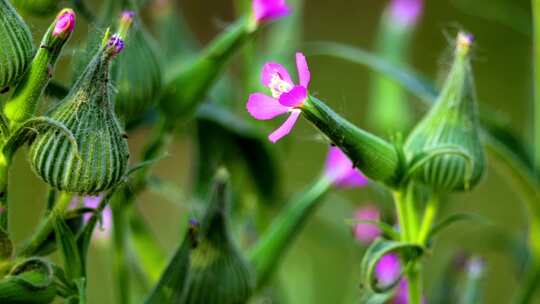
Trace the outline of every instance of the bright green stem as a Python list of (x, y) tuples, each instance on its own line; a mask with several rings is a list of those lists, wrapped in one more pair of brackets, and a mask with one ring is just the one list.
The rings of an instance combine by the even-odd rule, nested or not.
[(540, 167), (540, 0), (531, 0), (531, 4), (533, 13), (534, 33), (534, 81), (535, 85), (534, 100), (534, 111), (535, 115), (534, 120), (534, 130), (535, 142), (534, 140), (535, 147), (534, 151), (536, 167), (538, 171)]
[(420, 245), (425, 245), (428, 239), (429, 233), (432, 225), (436, 217), (438, 211), (439, 203), (439, 199), (438, 195), (433, 195), (427, 204), (423, 217), (422, 222), (418, 236), (417, 240)]
[(35, 253), (43, 243), (54, 230), (53, 224), (56, 216), (64, 214), (70, 203), (72, 198), (72, 194), (64, 192), (61, 192), (52, 210), (48, 212), (45, 218), (40, 225), (35, 233), (30, 240), (25, 246), (21, 248), (18, 254), (19, 257), (30, 257), (35, 254)]
[(194, 59), (188, 63), (184, 64), (180, 67), (174, 65), (166, 76), (166, 93), (161, 101), (164, 114), (172, 119), (177, 120), (179, 115), (184, 117), (193, 113), (229, 62), (231, 57), (251, 38), (256, 34), (256, 29), (249, 18), (242, 18), (236, 22), (228, 29), (220, 35)]
[(0, 228), (7, 232), (8, 230), (9, 207), (8, 202), (8, 190), (9, 160), (2, 155), (0, 155)]
[(52, 76), (53, 69), (62, 50), (71, 35), (69, 30), (65, 33), (55, 36), (52, 34), (56, 24), (56, 20), (50, 26), (43, 38), (40, 46), (33, 60), (29, 69), (25, 74), (23, 78), (16, 88), (11, 98), (6, 104), (4, 108), (4, 113), (11, 123), (17, 125), (32, 117), (37, 111), (42, 100), (42, 96)]
[(396, 211), (400, 228), (401, 241), (407, 242), (411, 239), (409, 234), (407, 220), (408, 219), (406, 211), (406, 202), (404, 198), (404, 193), (400, 191), (393, 192), (394, 202), (396, 207)]
[(417, 237), (419, 229), (419, 225), (418, 214), (414, 192), (414, 188), (413, 183), (410, 183), (406, 189), (405, 196), (406, 205), (405, 209), (409, 230), (410, 241), (415, 241)]
[(419, 262), (412, 262), (413, 264), (409, 266), (406, 272), (408, 287), (408, 294), (409, 304), (421, 304), (422, 292), (422, 280)]
[(301, 107), (302, 112), (309, 121), (311, 122), (351, 159), (356, 167), (362, 171), (366, 176), (374, 180), (383, 182), (391, 186), (395, 186), (398, 182), (402, 174), (401, 159), (396, 149), (393, 145), (374, 135), (357, 127), (336, 113), (323, 102), (313, 97), (311, 95)]
[(262, 287), (270, 277), (286, 251), (293, 242), (293, 239), (298, 236), (306, 222), (315, 211), (322, 201), (322, 197), (327, 193), (331, 186), (331, 181), (326, 178), (322, 177), (301, 193), (298, 196), (291, 200), (287, 207), (271, 225), (251, 251), (250, 254), (250, 260), (256, 269), (257, 277), (257, 288)]
[(517, 294), (515, 303), (522, 304), (526, 304), (531, 303), (540, 283), (540, 235), (540, 224), (538, 221), (539, 215), (532, 215), (530, 220), (529, 235), (529, 244), (531, 253), (529, 265), (524, 277), (525, 278), (520, 289)]

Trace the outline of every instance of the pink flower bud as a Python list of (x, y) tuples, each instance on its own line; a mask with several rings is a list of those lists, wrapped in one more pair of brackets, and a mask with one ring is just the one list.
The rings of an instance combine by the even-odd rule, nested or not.
[(284, 17), (290, 13), (290, 9), (286, 4), (285, 0), (253, 0), (252, 7), (254, 19), (258, 22), (263, 22), (275, 20)]
[(73, 10), (69, 9), (63, 9), (58, 15), (56, 19), (57, 21), (55, 27), (53, 31), (53, 36), (58, 36), (66, 33), (70, 35), (73, 31), (75, 26), (75, 14)]

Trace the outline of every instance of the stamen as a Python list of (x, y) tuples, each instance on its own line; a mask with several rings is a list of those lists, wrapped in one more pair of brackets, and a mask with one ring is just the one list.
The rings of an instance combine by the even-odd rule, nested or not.
[(272, 76), (269, 86), (271, 90), (273, 98), (278, 98), (284, 93), (286, 93), (292, 90), (293, 86), (289, 83), (283, 80), (283, 79), (280, 74), (276, 72)]

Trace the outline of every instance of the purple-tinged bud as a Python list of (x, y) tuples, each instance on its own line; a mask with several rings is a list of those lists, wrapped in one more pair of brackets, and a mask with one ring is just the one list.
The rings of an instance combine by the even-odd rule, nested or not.
[(125, 45), (124, 41), (119, 35), (115, 34), (109, 38), (107, 45), (107, 52), (115, 56), (117, 55), (124, 49)]
[(135, 14), (135, 12), (131, 11), (123, 11), (121, 15), (120, 21), (119, 24), (119, 33), (121, 33), (121, 36), (124, 37), (126, 36), (123, 36), (132, 25), (134, 20)]
[(393, 0), (389, 7), (389, 14), (391, 19), (396, 23), (402, 26), (414, 26), (417, 22), (422, 13), (423, 9), (423, 0)]
[(469, 50), (474, 41), (474, 35), (464, 32), (459, 32), (457, 37), (456, 44), (456, 50), (458, 53), (467, 54)]
[(287, 5), (285, 0), (253, 0), (252, 5), (252, 12), (255, 19), (257, 23), (270, 21), (278, 19), (284, 17), (290, 13), (290, 9)]
[(56, 19), (57, 21), (54, 29), (52, 35), (56, 37), (62, 35), (69, 35), (73, 32), (75, 25), (76, 16), (74, 11), (71, 9), (63, 9), (58, 15)]

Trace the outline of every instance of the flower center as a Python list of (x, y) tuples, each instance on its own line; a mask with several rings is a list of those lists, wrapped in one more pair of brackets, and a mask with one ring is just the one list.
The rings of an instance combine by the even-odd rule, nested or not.
[(269, 87), (271, 89), (272, 95), (276, 99), (280, 97), (283, 93), (287, 93), (293, 89), (293, 85), (289, 83), (284, 80), (283, 79), (280, 74), (276, 72), (276, 73), (273, 74), (270, 82)]

